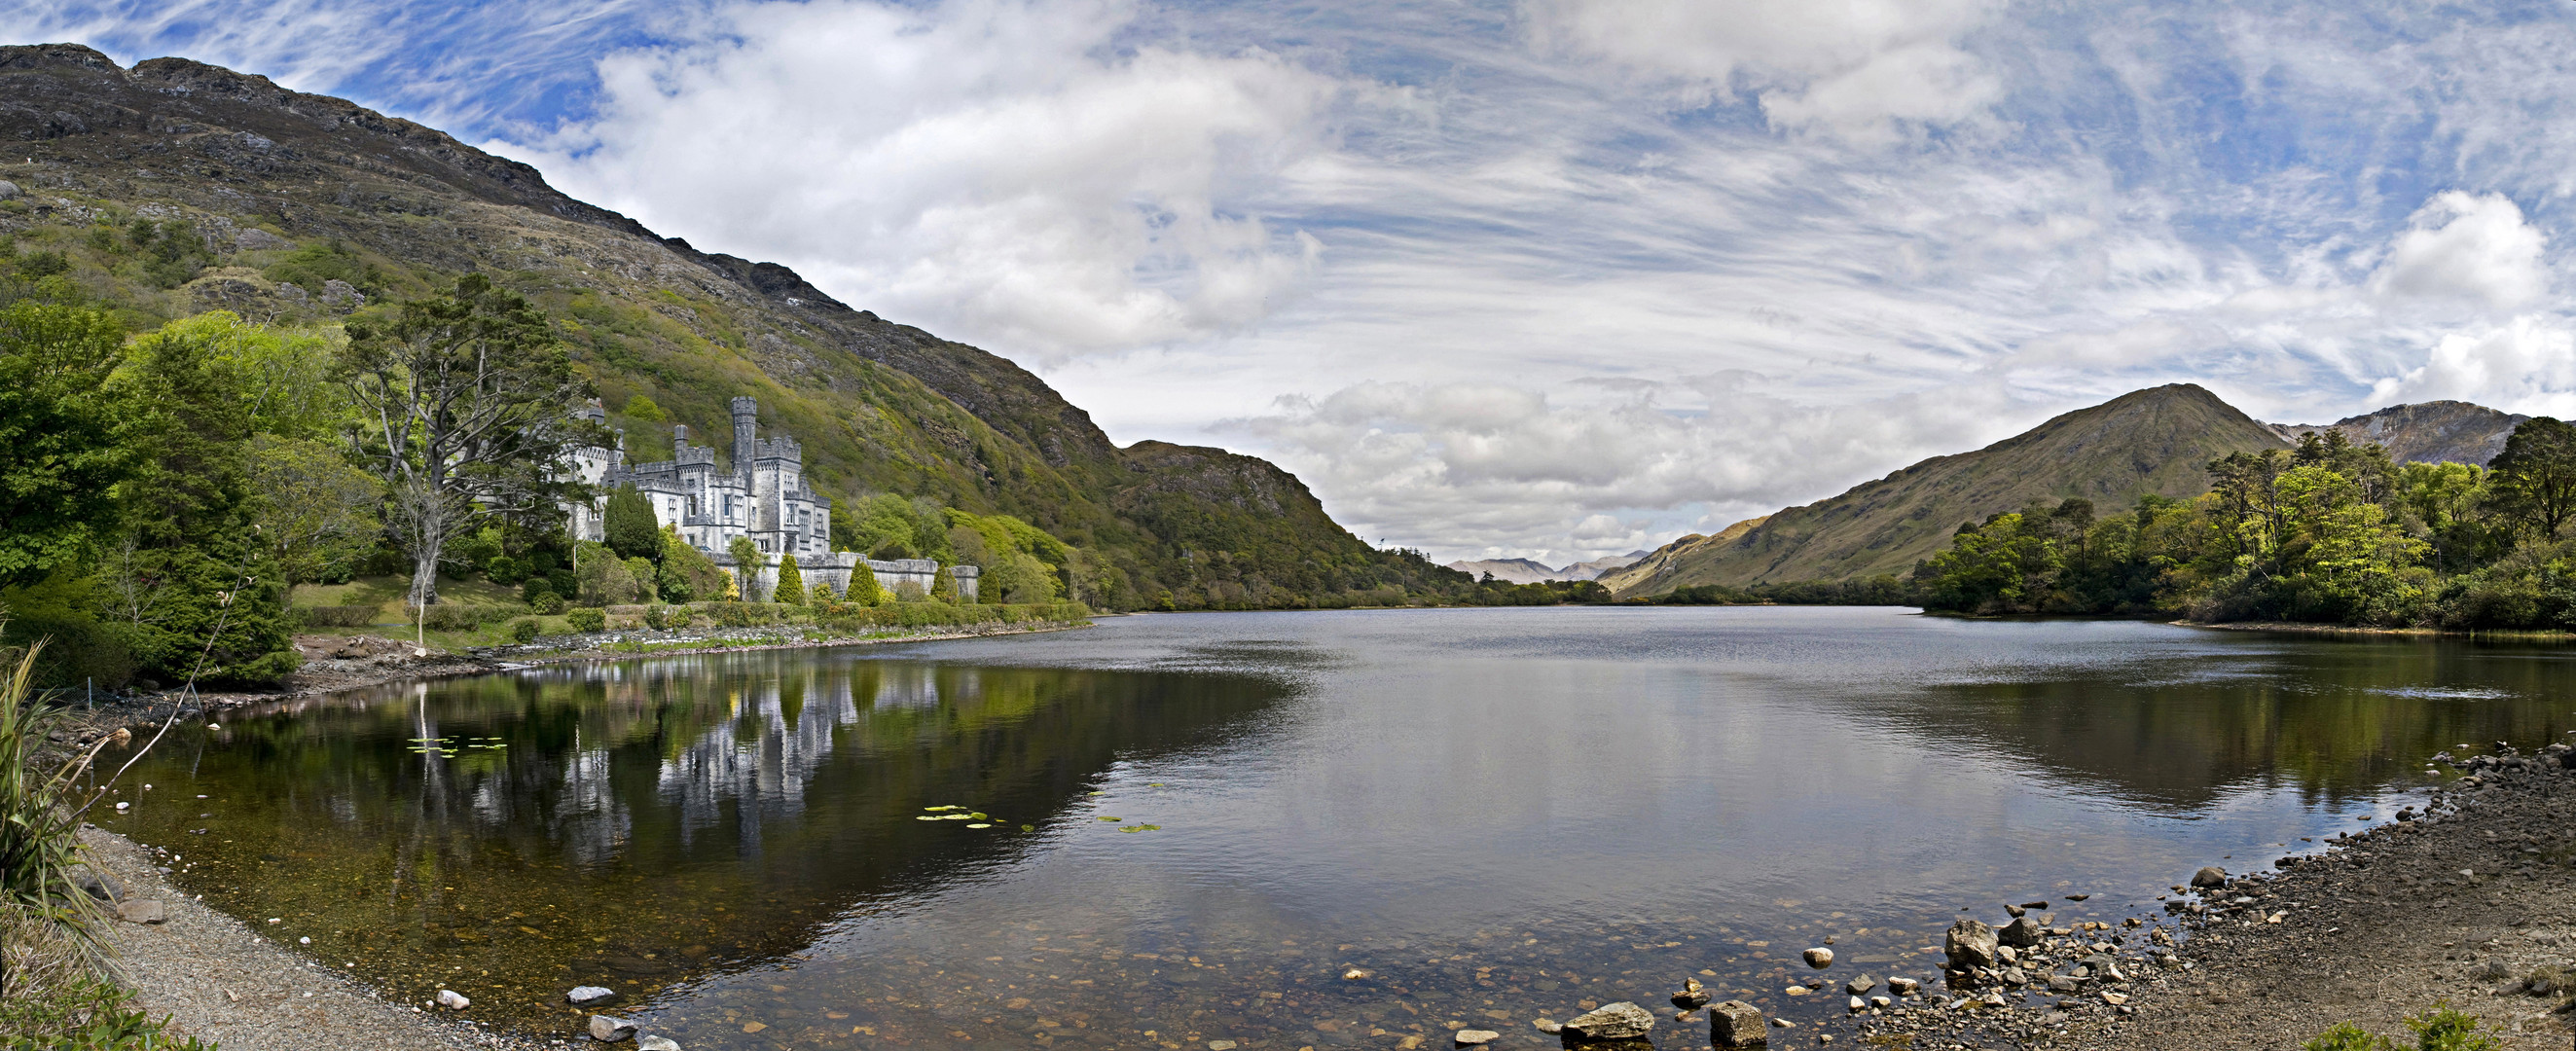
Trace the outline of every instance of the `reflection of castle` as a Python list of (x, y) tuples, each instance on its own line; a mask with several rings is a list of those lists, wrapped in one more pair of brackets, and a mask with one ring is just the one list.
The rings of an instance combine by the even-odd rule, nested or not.
[[(771, 559), (744, 594), (765, 594), (774, 581), (775, 557), (792, 553), (808, 586), (827, 584), (835, 594), (845, 593), (853, 569), (864, 560), (884, 587), (902, 592), (908, 583), (928, 592), (939, 565), (927, 559), (880, 561), (830, 551), (830, 501), (804, 484), (800, 445), (792, 436), (758, 439), (756, 398), (732, 398), (733, 442), (730, 471), (717, 467), (715, 447), (690, 444), (687, 426), (673, 430), (674, 460), (634, 465), (624, 464), (622, 432), (618, 448), (589, 448), (575, 454), (579, 480), (598, 489), (603, 502), (607, 493), (625, 485), (639, 490), (654, 509), (657, 525), (676, 526), (684, 539), (730, 571), (737, 571), (729, 549), (734, 539), (747, 537)], [(604, 522), (597, 506), (569, 507), (575, 538), (604, 541)], [(980, 570), (971, 565), (951, 567), (961, 600), (975, 601)], [(604, 422), (604, 411), (594, 405), (584, 411), (593, 422)]]

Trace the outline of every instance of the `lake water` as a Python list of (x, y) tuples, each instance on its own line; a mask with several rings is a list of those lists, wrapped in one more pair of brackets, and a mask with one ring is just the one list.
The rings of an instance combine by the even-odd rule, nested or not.
[(2420, 798), (2433, 750), (2509, 739), (2528, 748), (2576, 728), (2576, 669), (2562, 647), (2252, 635), (2123, 622), (1969, 622), (1855, 608), (1555, 609), (1135, 616), (1055, 635), (543, 668), (335, 696), (175, 732), (132, 777), (134, 813), (99, 822), (169, 851), (180, 884), (312, 958), (417, 1004), (443, 986), (475, 998), (471, 1016), (526, 1031), (574, 1033), (587, 1015), (561, 1001), (575, 983), (617, 987), (624, 1013), (692, 1048), (1077, 1046), (1382, 1047), (1476, 1023), (1535, 1048), (1530, 1019), (1622, 999), (1658, 1008), (1686, 974), (1795, 1019), (1839, 1013), (1840, 996), (1784, 997), (1801, 949), (1834, 938), (1837, 976), (1936, 973), (1940, 933), (1963, 907), (1997, 922), (2002, 903), (2053, 896), (2057, 923), (2131, 915), (2203, 863), (2246, 871)]

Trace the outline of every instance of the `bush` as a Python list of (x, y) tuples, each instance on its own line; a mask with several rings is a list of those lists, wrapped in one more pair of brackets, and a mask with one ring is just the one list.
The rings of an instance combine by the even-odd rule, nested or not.
[(564, 614), (569, 624), (575, 631), (586, 633), (598, 632), (604, 629), (606, 617), (603, 609), (589, 607), (571, 609)]
[(533, 618), (521, 618), (510, 624), (510, 636), (514, 642), (521, 644), (533, 643), (540, 635), (540, 624)]
[(2501, 1045), (2493, 1036), (2477, 1032), (2481, 1023), (2477, 1018), (2452, 1008), (2446, 1003), (2437, 1002), (2433, 1009), (2424, 1014), (2406, 1019), (2406, 1024), (2417, 1034), (2419, 1051), (2496, 1051)]
[(485, 574), (492, 583), (504, 586), (518, 585), (527, 578), (526, 568), (516, 559), (506, 555), (500, 555), (489, 560), (486, 564)]
[(2350, 1023), (2340, 1023), (2300, 1045), (2302, 1051), (2391, 1051), (2392, 1045), (2385, 1037), (2373, 1034)]
[(566, 600), (560, 595), (548, 591), (539, 595), (531, 604), (532, 610), (541, 615), (555, 615), (563, 613), (566, 607)]
[(297, 609), (302, 625), (309, 627), (364, 627), (374, 624), (379, 615), (380, 609), (373, 605), (346, 605), (327, 607), (301, 607)]
[(531, 611), (523, 608), (506, 606), (433, 605), (427, 610), (421, 625), (430, 630), (469, 630), (504, 621)]
[(15, 988), (0, 1003), (0, 1034), (5, 1034), (7, 1048), (49, 1051), (214, 1051), (214, 1045), (203, 1044), (193, 1035), (182, 1041), (167, 1033), (168, 1016), (156, 1021), (130, 1004), (134, 994), (93, 976), (83, 976), (26, 994)]

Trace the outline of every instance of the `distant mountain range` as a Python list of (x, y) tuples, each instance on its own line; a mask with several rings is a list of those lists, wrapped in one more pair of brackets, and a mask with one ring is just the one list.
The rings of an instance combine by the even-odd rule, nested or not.
[(1572, 564), (1561, 568), (1553, 568), (1529, 559), (1506, 559), (1452, 562), (1445, 566), (1481, 579), (1486, 574), (1514, 584), (1526, 584), (1550, 581), (1579, 581), (1599, 579), (1606, 573), (1626, 567), (1647, 556), (1650, 552), (1639, 550), (1625, 554)]
[(2380, 443), (2400, 462), (2488, 462), (2523, 417), (2456, 400), (2400, 405), (2325, 425), (2283, 425), (2258, 422), (2197, 385), (2176, 384), (2133, 392), (2101, 405), (2063, 414), (2027, 432), (1975, 451), (1929, 459), (1820, 502), (1737, 523), (1714, 536), (1686, 535), (1599, 579), (1620, 597), (1651, 595), (1704, 583), (1733, 586), (1900, 575), (1945, 546), (1958, 527), (2038, 500), (2091, 499), (2100, 512), (2117, 511), (2149, 493), (2182, 500), (2206, 491), (2205, 463), (2230, 452), (2283, 448), (2308, 432), (2341, 431), (2357, 443)]

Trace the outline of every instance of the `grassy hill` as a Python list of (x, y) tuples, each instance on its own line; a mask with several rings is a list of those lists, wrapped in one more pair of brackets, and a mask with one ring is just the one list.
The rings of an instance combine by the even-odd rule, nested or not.
[(1790, 508), (1711, 537), (1686, 536), (1604, 581), (1620, 597), (1660, 594), (1684, 586), (1718, 584), (1730, 586), (1903, 575), (1918, 561), (1942, 549), (1960, 525), (2037, 501), (2082, 497), (2107, 510), (2125, 507), (2147, 494), (2183, 499), (2207, 491), (2204, 463), (2232, 451), (2283, 448), (2281, 437), (2199, 386), (2178, 384), (2137, 391), (2098, 406), (2066, 413), (2032, 430), (1973, 452), (1932, 458), (1818, 503)]
[(551, 189), (534, 168), (477, 151), (434, 129), (187, 59), (152, 59), (127, 70), (84, 46), (0, 46), (0, 137), (11, 141), (0, 175), (23, 191), (0, 206), (0, 265), (67, 278), (89, 302), (113, 307), (135, 332), (216, 307), (265, 323), (332, 332), (351, 309), (425, 294), (473, 271), (528, 296), (549, 313), (640, 460), (667, 456), (671, 425), (688, 424), (699, 443), (727, 444), (729, 398), (758, 396), (764, 431), (800, 438), (816, 488), (843, 499), (872, 491), (923, 497), (978, 514), (1012, 513), (1093, 554), (1073, 596), (1106, 607), (1281, 607), (1464, 592), (1468, 579), (1406, 552), (1377, 552), (1331, 521), (1301, 482), (1268, 462), (1215, 449), (1148, 442), (1122, 448), (1036, 376), (998, 356), (838, 303), (784, 267), (699, 250)]

